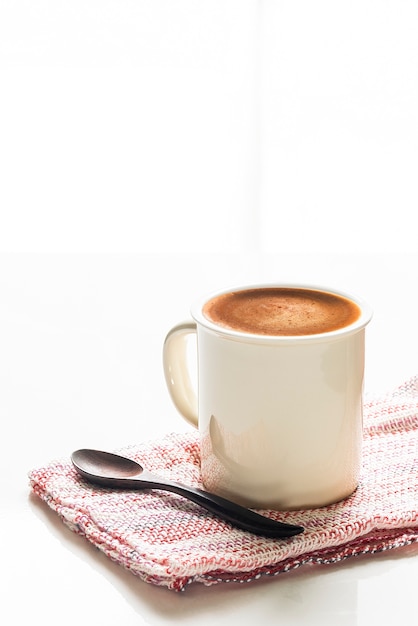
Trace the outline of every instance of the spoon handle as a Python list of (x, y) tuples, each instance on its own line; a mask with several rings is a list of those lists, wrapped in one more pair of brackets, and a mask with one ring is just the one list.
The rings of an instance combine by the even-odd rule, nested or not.
[(168, 491), (184, 497), (235, 526), (252, 533), (273, 538), (281, 538), (290, 537), (303, 532), (303, 527), (274, 520), (264, 516), (220, 496), (196, 488), (183, 485), (179, 483), (163, 479), (147, 471), (143, 471), (140, 475), (129, 478), (101, 477), (83, 472), (83, 476), (90, 481), (109, 487), (123, 489), (156, 489)]
[(189, 487), (173, 482), (161, 483), (156, 482), (154, 488), (159, 488), (169, 490), (172, 492), (185, 497), (221, 518), (229, 522), (235, 526), (255, 534), (278, 538), (291, 537), (304, 531), (303, 527), (277, 521), (259, 514), (250, 509), (244, 507), (220, 496), (201, 490), (197, 488)]

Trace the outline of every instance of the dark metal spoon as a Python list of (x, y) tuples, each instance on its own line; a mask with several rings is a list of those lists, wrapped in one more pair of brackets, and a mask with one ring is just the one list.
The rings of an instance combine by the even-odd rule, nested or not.
[(178, 483), (161, 478), (144, 469), (136, 462), (128, 458), (107, 452), (89, 449), (79, 449), (72, 454), (72, 463), (79, 474), (89, 481), (103, 486), (128, 490), (135, 489), (159, 489), (169, 491), (185, 497), (223, 519), (240, 528), (255, 534), (278, 538), (289, 537), (303, 532), (303, 527), (279, 522), (258, 514), (253, 511), (221, 497), (199, 489), (182, 485)]

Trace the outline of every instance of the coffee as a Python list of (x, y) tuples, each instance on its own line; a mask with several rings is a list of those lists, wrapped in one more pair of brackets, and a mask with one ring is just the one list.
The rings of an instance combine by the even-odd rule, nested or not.
[(217, 296), (208, 301), (203, 308), (203, 313), (206, 318), (219, 326), (245, 333), (274, 336), (292, 336), (311, 335), (329, 332), (344, 328), (355, 322), (360, 316), (360, 309), (356, 303), (344, 297), (328, 292), (313, 289), (278, 287), (262, 287), (225, 293)]

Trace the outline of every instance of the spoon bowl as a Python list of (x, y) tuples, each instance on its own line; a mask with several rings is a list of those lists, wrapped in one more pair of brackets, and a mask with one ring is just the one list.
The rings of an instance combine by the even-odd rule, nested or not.
[(140, 476), (144, 471), (142, 466), (132, 459), (122, 456), (102, 451), (87, 449), (83, 449), (77, 451), (72, 454), (72, 460), (73, 464), (80, 474), (90, 477), (102, 478), (106, 479), (113, 478), (130, 478), (134, 476)]
[(71, 459), (76, 471), (86, 480), (104, 487), (130, 490), (153, 489), (166, 490), (184, 497), (203, 507), (211, 513), (240, 528), (249, 532), (274, 538), (280, 538), (291, 537), (304, 531), (303, 527), (296, 525), (280, 522), (264, 516), (224, 498), (197, 488), (186, 486), (179, 483), (162, 478), (148, 471), (135, 461), (126, 457), (103, 451), (88, 449), (81, 449), (73, 452)]

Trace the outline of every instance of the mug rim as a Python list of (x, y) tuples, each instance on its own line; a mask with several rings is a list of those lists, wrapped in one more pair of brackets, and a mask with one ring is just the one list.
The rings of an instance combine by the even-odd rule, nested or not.
[[(341, 338), (364, 329), (373, 317), (373, 311), (369, 304), (361, 297), (333, 287), (303, 283), (273, 282), (275, 283), (254, 283), (221, 289), (200, 297), (191, 305), (191, 314), (195, 322), (199, 325), (214, 333), (243, 342), (258, 343), (279, 343), (283, 344), (296, 343), (312, 343)], [(355, 321), (348, 325), (338, 329), (321, 333), (298, 335), (264, 335), (236, 330), (219, 325), (205, 317), (203, 313), (203, 306), (211, 299), (230, 292), (237, 292), (255, 289), (267, 289), (270, 288), (284, 288), (301, 289), (309, 291), (319, 291), (343, 297), (355, 303), (360, 309), (360, 315)]]

